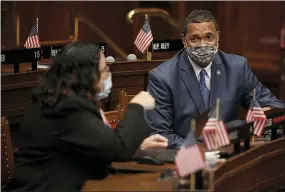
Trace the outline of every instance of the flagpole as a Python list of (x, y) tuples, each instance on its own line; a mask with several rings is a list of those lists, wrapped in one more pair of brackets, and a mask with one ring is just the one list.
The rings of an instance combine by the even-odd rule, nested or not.
[(20, 46), (20, 22), (19, 13), (17, 13), (16, 18), (16, 44), (19, 49)]
[(74, 41), (78, 41), (78, 35), (79, 27), (78, 29), (79, 20), (79, 16), (77, 15), (74, 20)]
[(216, 106), (217, 104), (216, 109), (216, 116), (218, 122), (219, 120), (219, 110), (220, 104), (220, 100), (221, 99), (217, 98), (217, 101)]
[[(151, 60), (149, 49), (149, 46), (146, 51), (147, 51), (146, 54), (147, 60)], [(145, 14), (145, 22), (148, 21), (148, 16), (149, 15)], [(149, 24), (150, 24), (150, 23), (149, 22)]]
[[(217, 98), (216, 105), (216, 117), (217, 125), (219, 125), (219, 113), (220, 109), (219, 111), (220, 104), (220, 100), (221, 99)], [(217, 150), (218, 146), (217, 148), (217, 143), (218, 139), (217, 138), (218, 136), (219, 126), (216, 126), (215, 139), (216, 140), (215, 145), (215, 150)]]
[[(36, 23), (37, 30), (38, 38), (39, 38), (39, 18), (37, 16)], [(38, 60), (37, 63), (37, 67), (38, 69), (39, 62)], [(39, 40), (39, 41), (40, 41), (41, 40)]]
[[(195, 191), (196, 183), (196, 178), (195, 176), (196, 172), (195, 172), (191, 174), (190, 177), (190, 191)], [(193, 134), (195, 138), (196, 125), (196, 121), (197, 120), (193, 119), (191, 121), (191, 129), (193, 129)]]
[(37, 31), (39, 37), (39, 28), (38, 27), (39, 23), (39, 19), (37, 17), (36, 21)]
[[(256, 88), (254, 88), (253, 91), (253, 100), (257, 99), (256, 98)], [(252, 142), (255, 142), (254, 134), (252, 134)], [(253, 126), (252, 129), (254, 132), (253, 127), (255, 126), (251, 125)], [(254, 122), (253, 123), (254, 125)]]

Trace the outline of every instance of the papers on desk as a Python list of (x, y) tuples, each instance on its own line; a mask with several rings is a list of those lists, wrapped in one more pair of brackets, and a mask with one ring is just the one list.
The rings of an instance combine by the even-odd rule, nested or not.
[(37, 68), (42, 69), (48, 69), (50, 66), (50, 64), (39, 64), (38, 63)]
[[(37, 67), (37, 69), (49, 69), (49, 68), (51, 64), (38, 64)], [(28, 70), (32, 70), (32, 68), (28, 68)]]

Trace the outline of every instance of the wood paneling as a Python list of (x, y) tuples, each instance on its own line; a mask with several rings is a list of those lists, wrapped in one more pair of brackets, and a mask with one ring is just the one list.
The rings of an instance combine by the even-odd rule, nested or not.
[(213, 186), (214, 191), (232, 191), (233, 188), (236, 191), (258, 191), (262, 192), (269, 191), (282, 191), (285, 187), (285, 167), (284, 163), (285, 157), (285, 139), (281, 138), (272, 142), (269, 142), (259, 146), (253, 148), (228, 160), (227, 162), (220, 165), (214, 170), (206, 171), (205, 175), (210, 173), (211, 175), (209, 183), (213, 182), (211, 186)]
[[(138, 7), (138, 2), (104, 2), (94, 1), (64, 2), (41, 1), (37, 2), (16, 2), (16, 10), (20, 15), (21, 18), (20, 23), (20, 37), (21, 45), (22, 47), (36, 20), (37, 16), (39, 19), (39, 33), (41, 41), (60, 40), (64, 40), (68, 39), (70, 32), (70, 21), (69, 12), (73, 11), (78, 14), (85, 16), (90, 19), (112, 39), (128, 53), (132, 52), (133, 48), (133, 25), (127, 23), (126, 18), (126, 14), (132, 9)], [(13, 21), (11, 12), (12, 10), (12, 4), (9, 2), (2, 2), (10, 9), (5, 13), (4, 32), (2, 35), (2, 43), (6, 45), (6, 47), (15, 47), (15, 41), (12, 26)], [(102, 42), (102, 39), (83, 24), (79, 24), (79, 40), (83, 42), (87, 42), (91, 43)], [(111, 56), (116, 54), (110, 49)]]
[[(24, 112), (29, 105), (32, 101), (32, 92), (33, 88), (39, 83), (39, 78), (45, 71), (37, 71), (35, 72), (30, 72), (14, 74), (2, 75), (1, 78), (2, 86), (1, 91), (2, 95), (1, 100), (2, 106), (1, 111), (2, 115), (8, 118), (10, 124), (16, 124), (20, 123), (23, 116)], [(103, 101), (103, 109), (106, 111), (110, 110), (114, 110), (118, 103), (119, 97), (119, 91), (124, 89), (129, 94), (136, 94), (145, 89), (147, 83), (149, 70), (154, 68), (159, 65), (162, 61), (158, 60), (156, 61), (148, 61), (126, 62), (120, 62), (112, 64), (111, 67), (113, 83), (113, 87), (112, 92), (109, 98)], [(27, 64), (24, 64), (23, 71), (29, 67), (31, 67)]]
[[(90, 19), (103, 31), (118, 45), (128, 54), (132, 52), (133, 48), (132, 42), (134, 41), (133, 30), (133, 25), (127, 23), (126, 16), (129, 11), (137, 7), (138, 7), (138, 2), (102, 2), (96, 1), (97, 2), (88, 1), (90, 2), (83, 1), (81, 2), (77, 2), (78, 6), (77, 5), (75, 9), (77, 13)], [(88, 28), (88, 27), (83, 24), (79, 24), (79, 40), (83, 42), (102, 42), (102, 39)], [(115, 57), (118, 55), (109, 47), (108, 51), (107, 49), (107, 54)]]
[[(92, 2), (88, 1), (70, 2), (52, 2), (48, 1), (28, 2), (2, 2), (3, 6), (9, 10), (5, 12), (2, 40), (2, 44), (11, 47), (15, 42), (13, 25), (14, 24), (12, 10), (14, 4), (15, 10), (21, 15), (21, 27), (20, 31), (21, 35), (21, 45), (25, 40), (36, 20), (39, 16), (39, 30), (41, 40), (45, 41), (50, 40), (67, 40), (70, 33), (70, 22), (69, 13), (72, 9), (76, 13), (80, 14), (89, 18), (119, 45), (128, 53), (136, 51), (133, 42), (143, 22), (143, 18), (136, 18), (134, 24), (127, 23), (126, 18), (126, 14), (132, 9), (139, 7), (139, 2)], [(208, 9), (217, 17), (221, 30), (220, 46), (224, 51), (241, 54), (246, 50), (264, 52), (274, 52), (279, 51), (277, 42), (279, 37), (279, 31), (284, 20), (285, 8), (285, 2), (232, 2), (228, 1), (222, 2), (210, 2), (205, 1), (197, 2), (172, 2), (171, 7), (166, 9), (171, 15), (182, 26), (184, 19), (192, 10), (199, 9)], [(180, 34), (178, 30), (171, 28), (165, 21), (160, 18), (151, 18), (151, 25), (153, 33), (155, 39), (180, 38)], [(99, 42), (103, 41), (87, 27), (80, 23), (79, 28), (79, 40), (86, 42)], [(110, 55), (116, 56), (116, 54), (110, 49)], [(141, 54), (137, 53), (141, 58)]]
[(281, 55), (282, 58), (280, 62), (281, 66), (280, 75), (280, 99), (282, 99), (285, 103), (285, 51), (283, 48)]
[(231, 53), (238, 54), (245, 56), (248, 60), (249, 65), (251, 66), (258, 75), (259, 80), (268, 79), (264, 84), (269, 88), (279, 97), (281, 93), (281, 87), (279, 87), (278, 82), (280, 77), (281, 63), (279, 42), (280, 38), (280, 30), (285, 20), (285, 2), (280, 1), (278, 2), (256, 2), (252, 1), (234, 2), (225, 1), (223, 2), (217, 2), (217, 17), (220, 27), (220, 47), (223, 51)]
[[(242, 54), (246, 50), (261, 52), (272, 52), (279, 53), (279, 48), (278, 44), (279, 38), (279, 33), (283, 23), (285, 19), (285, 2), (280, 1), (278, 2), (257, 2), (251, 1), (235, 2), (226, 1), (222, 2), (217, 2), (217, 19), (220, 25), (221, 30), (220, 31), (221, 35), (220, 40), (220, 46), (224, 51), (238, 54)], [(270, 41), (266, 41), (267, 38)]]
[(275, 94), (278, 98), (280, 95), (280, 85), (279, 81), (280, 77), (280, 54), (278, 53), (274, 53), (266, 52), (266, 53), (251, 51), (246, 51), (242, 54), (248, 59), (248, 62), (251, 67), (253, 72), (262, 83), (271, 90), (273, 94)]
[[(178, 21), (180, 26), (183, 26), (184, 19), (192, 10), (199, 9), (208, 9), (216, 16), (220, 27), (220, 46), (221, 50), (231, 53), (240, 54), (248, 57), (249, 64), (256, 70), (260, 68), (266, 68), (274, 71), (273, 76), (277, 78), (275, 71), (280, 71), (280, 58), (273, 56), (274, 60), (265, 58), (281, 53), (278, 43), (280, 29), (285, 19), (285, 2), (234, 2), (226, 1), (222, 2), (218, 1), (214, 2), (207, 1), (195, 2), (188, 2), (172, 2), (170, 7), (166, 8), (174, 19)], [(2, 39), (1, 43), (10, 47), (15, 46), (15, 31), (13, 27), (15, 20), (15, 13), (20, 13), (21, 19), (21, 35), (20, 39), (23, 46), (26, 38), (35, 22), (36, 17), (39, 17), (39, 31), (41, 40), (45, 41), (52, 40), (66, 40), (71, 32), (69, 12), (73, 11), (90, 19), (118, 44), (127, 54), (134, 53), (140, 58), (144, 57), (134, 46), (133, 42), (143, 22), (143, 18), (136, 18), (134, 24), (127, 23), (126, 18), (126, 14), (132, 9), (139, 7), (139, 2), (91, 2), (87, 1), (67, 2), (18, 2), (2, 2), (3, 7), (7, 9), (5, 13)], [(153, 33), (155, 39), (180, 38), (180, 34), (178, 30), (171, 28), (165, 21), (160, 18), (151, 18), (151, 25)], [(79, 24), (79, 41), (95, 43), (104, 41), (99, 36), (94, 33), (84, 24)], [(107, 55), (118, 56), (109, 47)], [(256, 56), (252, 57), (248, 52), (254, 53)], [(115, 61), (119, 61), (118, 57)], [(15, 11), (13, 12), (13, 6)]]

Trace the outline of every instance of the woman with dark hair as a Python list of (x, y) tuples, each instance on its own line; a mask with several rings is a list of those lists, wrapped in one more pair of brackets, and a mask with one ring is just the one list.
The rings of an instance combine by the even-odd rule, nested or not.
[(115, 130), (105, 125), (102, 120), (102, 116), (96, 102), (109, 95), (112, 85), (111, 74), (106, 64), (104, 55), (98, 47), (92, 44), (73, 43), (64, 47), (57, 55), (52, 66), (43, 76), (33, 95), (34, 102), (29, 108), (26, 113), (20, 129), (19, 151), (15, 154), (15, 179), (10, 186), (17, 187), (16, 191), (32, 191), (41, 192), (43, 191), (54, 192), (58, 191), (63, 192), (79, 191), (83, 184), (88, 179), (102, 179), (106, 177), (108, 173), (108, 167), (112, 161), (118, 161), (130, 159), (139, 147), (145, 148), (157, 146), (160, 147), (167, 147), (167, 139), (161, 136), (152, 136), (146, 139), (150, 132), (148, 127), (144, 118), (144, 111), (154, 109), (154, 100), (148, 92), (141, 92), (133, 98), (123, 119)]

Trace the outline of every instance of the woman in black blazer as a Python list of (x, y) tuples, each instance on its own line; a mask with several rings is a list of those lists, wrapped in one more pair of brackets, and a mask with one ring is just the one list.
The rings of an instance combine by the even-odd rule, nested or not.
[[(34, 102), (29, 108), (26, 113), (20, 129), (19, 151), (15, 155), (15, 178), (11, 185), (16, 191), (57, 192), (65, 192), (79, 191), (83, 184), (88, 179), (104, 179), (108, 174), (108, 167), (112, 161), (118, 161), (130, 159), (146, 137), (150, 134), (150, 130), (144, 118), (144, 111), (154, 109), (154, 100), (150, 94), (146, 92), (141, 92), (133, 98), (123, 119), (115, 130), (105, 125), (96, 102), (109, 94), (112, 86), (111, 75), (106, 64), (104, 55), (98, 47), (92, 44), (73, 43), (64, 47), (55, 58), (54, 63), (48, 71), (43, 75), (37, 88), (33, 95)], [(152, 146), (148, 143), (159, 141), (162, 147), (167, 147), (167, 139), (158, 136), (159, 140), (154, 140), (157, 136), (152, 136), (151, 138), (146, 139), (143, 146)]]

